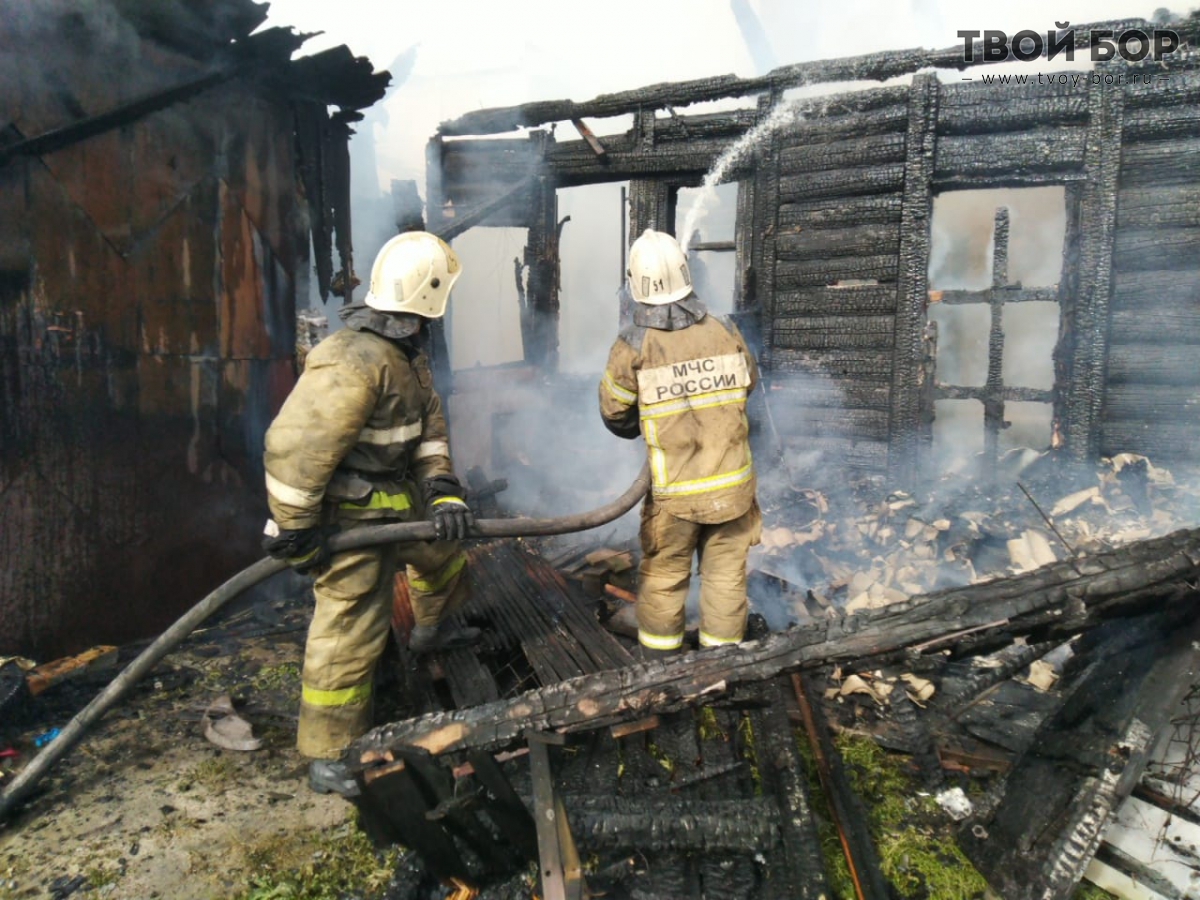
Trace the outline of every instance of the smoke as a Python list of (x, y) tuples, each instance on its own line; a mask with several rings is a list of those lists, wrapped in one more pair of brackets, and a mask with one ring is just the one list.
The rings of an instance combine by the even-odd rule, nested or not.
[(781, 103), (763, 120), (750, 129), (733, 143), (715, 162), (703, 179), (701, 188), (686, 215), (683, 226), (678, 235), (681, 246), (688, 248), (699, 224), (707, 213), (707, 207), (716, 197), (716, 186), (722, 182), (731, 169), (742, 162), (776, 131), (780, 128), (798, 121), (802, 116), (793, 104)]

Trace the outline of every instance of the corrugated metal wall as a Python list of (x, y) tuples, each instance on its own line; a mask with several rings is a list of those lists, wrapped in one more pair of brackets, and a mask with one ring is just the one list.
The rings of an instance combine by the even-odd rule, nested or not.
[[(293, 382), (294, 318), (298, 274), (307, 269), (308, 241), (303, 201), (296, 187), (293, 113), (287, 101), (240, 79), (58, 152), (12, 161), (0, 170), (0, 573), (0, 650), (48, 658), (92, 644), (152, 634), (259, 553), (258, 538), (265, 513), (261, 484), (261, 435)], [(7, 140), (29, 137), (198, 73), (199, 64), (143, 42), (117, 78), (110, 66), (71, 65), (46, 45), (27, 48), (30, 77), (0, 100), (0, 125)]]

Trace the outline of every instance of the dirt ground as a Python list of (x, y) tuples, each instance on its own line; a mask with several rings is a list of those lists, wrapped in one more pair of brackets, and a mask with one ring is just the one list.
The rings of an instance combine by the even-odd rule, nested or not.
[[(264, 862), (287, 854), (280, 841), (314, 846), (331, 834), (348, 835), (353, 829), (353, 807), (341, 798), (314, 794), (306, 785), (306, 765), (294, 748), (295, 717), (307, 604), (297, 596), (244, 608), (205, 630), (168, 658), (53, 771), (39, 794), (0, 831), (0, 900), (65, 897), (87, 890), (86, 896), (183, 900), (247, 896), (262, 884)], [(0, 749), (12, 747), (22, 752), (10, 772), (37, 753), (32, 741), (52, 728), (63, 726), (114, 673), (115, 669), (89, 681), (58, 686), (33, 699), (16, 722), (0, 723)], [(227, 692), (264, 744), (258, 751), (240, 752), (218, 749), (204, 737), (201, 716), (208, 703)], [(122, 648), (121, 666), (142, 648)]]

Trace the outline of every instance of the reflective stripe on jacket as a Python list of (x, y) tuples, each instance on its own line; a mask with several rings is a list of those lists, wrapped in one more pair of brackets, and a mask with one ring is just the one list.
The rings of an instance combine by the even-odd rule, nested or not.
[(706, 314), (699, 320), (681, 329), (633, 328), (623, 332), (612, 348), (599, 392), (602, 417), (611, 431), (625, 437), (644, 435), (650, 457), (653, 499), (678, 518), (704, 524), (727, 522), (747, 512), (755, 496), (755, 477), (749, 446), (745, 401), (758, 382), (757, 366), (736, 326)]
[(319, 524), (323, 501), (337, 502), (338, 514), (353, 518), (413, 518), (415, 498), (413, 482), (419, 485), (430, 476), (451, 473), (446, 423), (426, 357), (417, 354), (411, 360), (400, 345), (375, 333), (345, 328), (326, 338), (308, 354), (303, 372), (266, 434), (264, 459), (268, 500), (273, 519), (284, 529), (299, 529)]

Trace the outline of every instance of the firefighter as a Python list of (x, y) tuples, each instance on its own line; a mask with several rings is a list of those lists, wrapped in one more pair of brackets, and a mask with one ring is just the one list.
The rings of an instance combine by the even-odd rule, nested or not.
[[(405, 565), (415, 621), (408, 648), (415, 654), (471, 643), (479, 630), (453, 627), (445, 618), (465, 601), (464, 556), (458, 544), (474, 523), (461, 485), (453, 473), (442, 402), (433, 387), (429, 362), (418, 346), (425, 322), (442, 317), (461, 266), (452, 248), (431, 233), (409, 232), (391, 239), (376, 256), (367, 297), (340, 310), (345, 326), (310, 350), (302, 374), (265, 436), (266, 489), (271, 515), (263, 546), (271, 556), (286, 560), (296, 571), (314, 575), (315, 609), (305, 649), (297, 743), (301, 754), (311, 759), (309, 778), (313, 790), (353, 795), (358, 790), (337, 758), (351, 741), (371, 727), (373, 673), (389, 637), (396, 566)], [(330, 553), (330, 534), (370, 524), (411, 520), (423, 516), (433, 521), (438, 540)]]
[(761, 518), (756, 499), (756, 481), (749, 448), (746, 400), (758, 381), (757, 364), (734, 323), (711, 316), (693, 291), (689, 268), (679, 244), (669, 234), (647, 230), (634, 242), (629, 254), (628, 285), (635, 303), (632, 324), (623, 330), (612, 348), (599, 391), (602, 418), (610, 431), (623, 438), (645, 437), (653, 483), (642, 510), (640, 537), (642, 549), (636, 610), (642, 656), (652, 658), (677, 652), (683, 642), (693, 554), (699, 556), (702, 647), (742, 641), (747, 620), (746, 563), (749, 548), (760, 541)]

